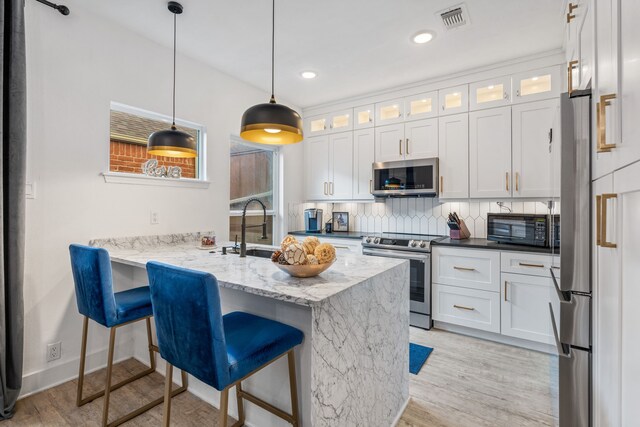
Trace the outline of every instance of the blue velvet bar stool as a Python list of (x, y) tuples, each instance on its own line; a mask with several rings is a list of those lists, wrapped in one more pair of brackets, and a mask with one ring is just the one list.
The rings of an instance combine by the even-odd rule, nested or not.
[[(163, 402), (165, 398), (161, 397), (123, 416), (108, 424), (110, 392), (154, 372), (156, 368), (155, 353), (158, 349), (152, 342), (150, 317), (153, 316), (149, 288), (145, 286), (114, 293), (110, 257), (105, 249), (73, 244), (69, 246), (78, 310), (84, 317), (76, 405), (81, 406), (104, 395), (102, 426), (117, 426), (141, 414)], [(144, 319), (146, 324), (150, 362), (151, 367), (114, 385), (111, 386), (113, 361), (116, 333), (117, 328)], [(89, 318), (110, 329), (110, 334), (105, 389), (83, 398), (83, 388)], [(182, 372), (182, 386), (170, 393), (169, 399), (187, 389), (187, 374)]]
[[(167, 361), (165, 396), (169, 393), (173, 366), (180, 368), (221, 392), (220, 405), (220, 426), (227, 427), (228, 395), (230, 388), (236, 387), (238, 411), (238, 420), (232, 427), (244, 425), (245, 419), (243, 399), (252, 402), (295, 426), (299, 426), (299, 421), (294, 348), (303, 342), (304, 332), (285, 324), (243, 312), (233, 312), (222, 316), (218, 283), (214, 275), (151, 261), (147, 265), (158, 344), (161, 356)], [(288, 359), (292, 414), (281, 410), (242, 389), (242, 381), (285, 355)], [(163, 420), (163, 426), (168, 427), (170, 422), (171, 399), (165, 398)]]

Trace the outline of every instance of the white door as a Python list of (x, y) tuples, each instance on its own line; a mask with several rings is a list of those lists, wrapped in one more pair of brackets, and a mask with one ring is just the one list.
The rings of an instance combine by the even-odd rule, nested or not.
[(439, 186), (439, 199), (460, 199), (469, 197), (469, 150), (468, 113), (439, 117), (439, 136), (438, 140), (439, 166), (440, 179)]
[(472, 83), (469, 87), (469, 95), (470, 103), (469, 110), (472, 111), (476, 110), (510, 105), (511, 101), (511, 76), (504, 76), (488, 80)]
[(468, 111), (468, 85), (461, 85), (437, 91), (438, 93), (440, 107), (439, 114), (440, 116), (460, 113)]
[(374, 128), (357, 130), (353, 134), (353, 145), (354, 149), (353, 166), (353, 198), (360, 200), (368, 200), (373, 199), (372, 192), (372, 165), (375, 160), (374, 151)]
[(438, 118), (431, 118), (418, 121), (408, 122), (404, 124), (405, 148), (405, 159), (416, 159), (433, 158), (438, 157)]
[(501, 304), (501, 333), (505, 335), (553, 345), (555, 341), (549, 311), (549, 302), (553, 305), (554, 313), (560, 313), (560, 304), (554, 289), (552, 280), (548, 277), (506, 273), (502, 273)]
[(329, 195), (331, 199), (340, 200), (347, 200), (352, 199), (353, 195), (353, 132), (343, 132), (338, 134), (332, 134), (329, 139), (330, 143), (329, 181)]
[[(593, 391), (594, 413), (594, 426), (620, 426), (621, 400), (620, 392), (621, 382), (621, 337), (623, 329), (621, 308), (622, 300), (619, 266), (620, 248), (602, 246), (602, 209), (597, 208), (602, 205), (602, 195), (613, 194), (613, 175), (609, 174), (593, 182), (592, 189), (594, 196), (592, 207), (594, 214), (594, 227), (593, 232), (595, 243), (593, 251), (593, 324), (593, 361), (594, 383)], [(608, 241), (615, 241), (614, 228), (616, 224), (615, 210), (616, 200), (610, 199), (603, 204), (607, 207), (607, 221), (603, 224), (606, 231), (604, 238)]]
[(305, 139), (304, 143), (305, 147), (305, 152), (307, 199), (312, 200), (320, 200), (327, 199), (329, 195), (328, 189), (329, 183), (329, 137), (325, 135)]
[(404, 130), (404, 124), (399, 124), (376, 127), (375, 130), (375, 162), (381, 162), (403, 160), (405, 151)]
[(514, 184), (513, 197), (551, 197), (553, 193), (551, 178), (551, 170), (552, 166), (550, 144), (550, 139), (555, 133), (555, 137), (559, 138), (559, 129), (554, 129), (554, 123), (559, 107), (559, 99), (553, 99), (537, 102), (514, 105), (512, 109), (512, 140)]
[(493, 109), (478, 111), (469, 113), (469, 144), (470, 198), (499, 197), (510, 197), (512, 188), (511, 163), (511, 107), (501, 107)]

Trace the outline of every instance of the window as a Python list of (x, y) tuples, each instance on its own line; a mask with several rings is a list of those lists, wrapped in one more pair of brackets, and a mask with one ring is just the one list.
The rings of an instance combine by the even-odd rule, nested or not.
[(153, 159), (157, 161), (156, 169), (158, 176), (162, 176), (162, 171), (171, 170), (175, 172), (179, 168), (181, 178), (204, 180), (204, 162), (201, 155), (205, 133), (204, 127), (190, 122), (176, 120), (176, 127), (196, 138), (198, 154), (196, 158), (175, 158), (149, 155), (146, 150), (147, 140), (150, 134), (156, 131), (168, 129), (171, 124), (171, 117), (116, 103), (111, 103), (110, 118), (110, 135), (109, 172), (144, 175), (145, 173), (143, 166), (147, 161)]
[(267, 208), (267, 240), (261, 240), (262, 234), (262, 227), (263, 212), (259, 203), (253, 203), (248, 206), (247, 213), (247, 220), (246, 241), (250, 243), (273, 244), (274, 226), (278, 203), (278, 152), (276, 147), (266, 146), (248, 143), (238, 138), (232, 138), (230, 145), (230, 221), (229, 240), (234, 241), (237, 235), (240, 242), (241, 231), (242, 211), (247, 201), (253, 198), (258, 198)]

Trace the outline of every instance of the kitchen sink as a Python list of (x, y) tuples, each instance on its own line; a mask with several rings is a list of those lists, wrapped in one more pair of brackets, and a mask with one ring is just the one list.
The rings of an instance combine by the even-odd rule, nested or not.
[(274, 250), (269, 249), (255, 248), (248, 248), (246, 252), (247, 257), (248, 256), (257, 257), (270, 259), (274, 251)]

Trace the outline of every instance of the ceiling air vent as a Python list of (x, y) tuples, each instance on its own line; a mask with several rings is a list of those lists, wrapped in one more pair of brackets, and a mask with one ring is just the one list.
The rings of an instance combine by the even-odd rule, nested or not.
[(441, 18), (445, 29), (449, 30), (457, 28), (468, 25), (470, 21), (468, 15), (465, 4), (459, 4), (461, 5), (454, 6), (441, 11), (437, 13)]

